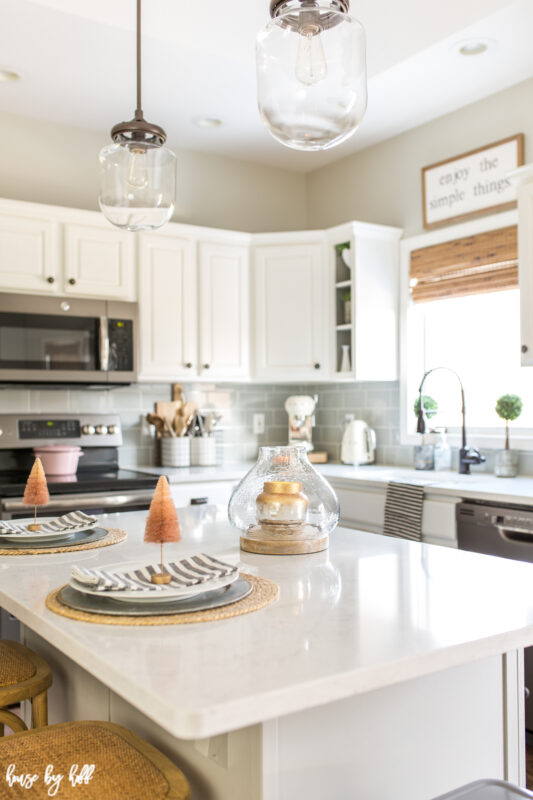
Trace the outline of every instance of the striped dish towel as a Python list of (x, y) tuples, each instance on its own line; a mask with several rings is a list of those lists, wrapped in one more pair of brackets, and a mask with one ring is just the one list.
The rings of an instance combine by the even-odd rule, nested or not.
[[(53, 533), (70, 531), (74, 533), (79, 530), (84, 530), (90, 527), (95, 527), (98, 521), (97, 518), (87, 515), (81, 511), (75, 511), (54, 519), (40, 520), (41, 528), (40, 532), (49, 533)], [(34, 532), (28, 530), (28, 523), (23, 524), (6, 521), (0, 521), (0, 535), (18, 534), (22, 534), (26, 533), (34, 535)]]
[(171, 581), (163, 585), (152, 584), (150, 579), (152, 574), (161, 572), (160, 564), (152, 564), (129, 571), (122, 572), (101, 570), (93, 568), (80, 567), (73, 565), (71, 569), (71, 575), (77, 582), (97, 591), (164, 591), (170, 588), (185, 588), (207, 583), (211, 580), (228, 576), (236, 576), (239, 566), (226, 563), (206, 554), (199, 554), (177, 562), (165, 563), (164, 568), (171, 576)]
[(390, 481), (387, 487), (385, 510), (385, 517), (383, 533), (387, 535), (404, 538), (421, 542), (422, 534), (422, 519), (424, 492), (424, 486), (394, 482)]

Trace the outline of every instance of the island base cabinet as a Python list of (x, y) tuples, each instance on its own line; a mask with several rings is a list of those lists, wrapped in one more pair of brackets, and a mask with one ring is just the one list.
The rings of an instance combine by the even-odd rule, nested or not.
[(484, 658), (480, 643), (480, 659), (372, 691), (372, 675), (367, 692), (259, 724), (204, 739), (180, 739), (165, 730), (151, 717), (149, 704), (140, 711), (88, 672), (91, 665), (79, 666), (27, 628), (22, 629), (25, 643), (44, 657), (52, 667), (55, 680), (49, 692), (49, 723), (80, 719), (100, 719), (116, 722), (138, 733), (174, 760), (190, 780), (195, 800), (391, 800), (427, 800), (480, 778), (504, 779), (525, 786), (523, 650)]

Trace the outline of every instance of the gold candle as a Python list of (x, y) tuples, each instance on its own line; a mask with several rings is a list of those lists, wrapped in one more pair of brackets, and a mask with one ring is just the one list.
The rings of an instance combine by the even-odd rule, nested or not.
[(305, 522), (309, 503), (308, 498), (301, 492), (302, 483), (294, 481), (270, 481), (264, 483), (263, 492), (258, 495), (256, 501), (258, 520), (260, 524), (275, 525), (300, 525)]

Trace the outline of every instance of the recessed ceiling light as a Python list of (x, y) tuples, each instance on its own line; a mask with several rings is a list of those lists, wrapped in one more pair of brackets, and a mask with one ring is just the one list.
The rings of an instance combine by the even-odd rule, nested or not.
[(489, 39), (469, 39), (458, 42), (454, 45), (454, 49), (461, 55), (466, 56), (474, 56), (484, 54), (494, 43), (494, 41)]
[(196, 126), (202, 128), (215, 128), (219, 127), (223, 124), (221, 120), (216, 118), (208, 117), (198, 117), (193, 120)]
[(0, 82), (7, 82), (16, 81), (20, 79), (20, 75), (15, 71), (9, 68), (4, 67), (0, 67)]

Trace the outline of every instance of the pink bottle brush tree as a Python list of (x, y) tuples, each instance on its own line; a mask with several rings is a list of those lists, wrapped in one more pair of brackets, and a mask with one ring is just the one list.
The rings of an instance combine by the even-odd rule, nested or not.
[(164, 569), (163, 544), (169, 542), (178, 542), (181, 538), (181, 531), (177, 514), (166, 477), (160, 476), (151, 503), (145, 527), (144, 541), (148, 543), (159, 543), (161, 547), (161, 572), (153, 574), (151, 578), (153, 583), (161, 584), (170, 583), (171, 577)]
[(37, 506), (47, 505), (50, 499), (45, 473), (40, 458), (36, 457), (26, 484), (23, 499), (24, 504), (34, 506), (34, 523), (29, 525), (27, 529), (38, 532), (41, 528), (41, 524), (37, 522)]

